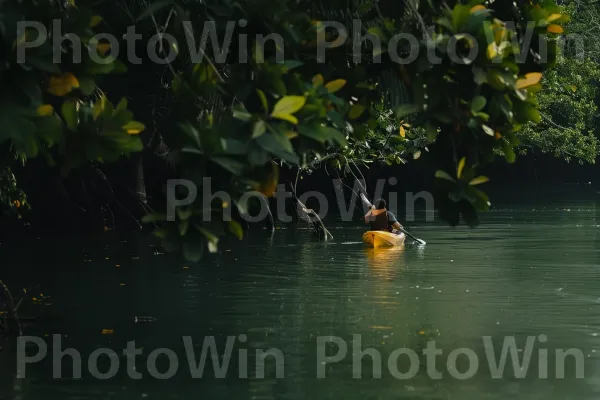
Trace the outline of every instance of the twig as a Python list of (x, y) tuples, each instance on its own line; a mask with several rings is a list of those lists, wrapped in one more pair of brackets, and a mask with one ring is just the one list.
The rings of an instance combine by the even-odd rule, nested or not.
[[(157, 32), (159, 45), (159, 51), (163, 54), (167, 54), (164, 50), (163, 43), (163, 33), (160, 28), (155, 17), (154, 13), (151, 13), (150, 15), (153, 23)], [(169, 69), (174, 76), (178, 75), (177, 74), (172, 66), (170, 60), (169, 62), (167, 58), (167, 64)], [(169, 19), (170, 20), (173, 9), (171, 9), (171, 11), (167, 20), (167, 24), (165, 26), (169, 25), (168, 24)], [(144, 3), (147, 8), (149, 7), (147, 2), (144, 0)]]
[[(199, 50), (218, 76), (222, 84), (226, 81), (225, 80), (212, 61), (207, 55), (201, 47), (199, 47)], [(193, 36), (193, 31), (191, 31), (188, 25), (189, 24), (183, 24), (185, 30), (189, 35)]]
[[(18, 335), (21, 336), (22, 332), (16, 308), (15, 307), (13, 298), (7, 286), (0, 280), (0, 288), (4, 293), (6, 297), (6, 305), (8, 308), (8, 320), (12, 320), (16, 326), (18, 330)], [(8, 334), (9, 327), (8, 325), (6, 328)]]

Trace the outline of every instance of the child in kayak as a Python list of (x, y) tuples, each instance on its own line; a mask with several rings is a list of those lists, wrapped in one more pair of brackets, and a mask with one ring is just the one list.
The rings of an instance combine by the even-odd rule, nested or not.
[(393, 231), (395, 230), (399, 231), (403, 227), (397, 220), (393, 213), (387, 210), (387, 205), (385, 200), (381, 199), (377, 199), (369, 212), (365, 216), (365, 223), (370, 223), (370, 230), (375, 231), (382, 231), (398, 233)]

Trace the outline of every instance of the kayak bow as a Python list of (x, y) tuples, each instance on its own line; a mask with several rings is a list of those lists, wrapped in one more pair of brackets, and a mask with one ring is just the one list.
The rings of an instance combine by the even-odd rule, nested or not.
[(399, 246), (403, 245), (406, 238), (406, 235), (403, 233), (397, 234), (389, 232), (381, 231), (368, 231), (363, 234), (363, 242), (371, 247), (384, 247)]

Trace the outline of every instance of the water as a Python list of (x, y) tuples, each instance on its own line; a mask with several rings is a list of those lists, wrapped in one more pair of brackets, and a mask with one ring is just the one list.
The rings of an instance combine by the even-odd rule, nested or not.
[[(83, 380), (73, 379), (72, 362), (65, 356), (61, 380), (52, 380), (52, 348), (44, 360), (27, 366), (25, 379), (16, 379), (14, 347), (0, 352), (0, 399), (295, 399), (600, 399), (600, 314), (598, 226), (594, 201), (568, 199), (554, 203), (501, 206), (486, 215), (479, 229), (450, 228), (438, 223), (406, 223), (412, 232), (428, 241), (424, 248), (408, 244), (404, 250), (372, 251), (360, 243), (363, 226), (332, 221), (328, 224), (335, 238), (326, 244), (312, 239), (306, 230), (280, 229), (272, 235), (256, 229), (243, 244), (231, 240), (221, 244), (222, 252), (199, 265), (187, 264), (176, 256), (161, 254), (151, 237), (109, 234), (97, 238), (49, 239), (0, 246), (2, 276), (14, 290), (33, 286), (38, 303), (24, 302), (21, 315), (40, 318), (37, 323), (26, 326), (26, 333), (52, 341), (52, 334), (61, 334), (61, 348), (73, 347), (83, 355)], [(228, 336), (234, 336), (233, 355), (225, 378), (217, 380), (209, 359), (203, 379), (192, 379), (182, 336), (190, 336), (198, 360), (204, 338), (213, 336), (221, 354)], [(492, 380), (483, 337), (489, 336), (498, 357), (505, 337), (514, 337), (523, 357), (527, 336), (535, 339), (531, 362), (524, 379), (517, 379), (509, 358), (503, 378)], [(127, 358), (121, 355), (112, 362), (120, 366), (116, 377), (100, 381), (89, 374), (88, 355), (100, 347), (121, 353), (132, 340), (144, 353), (137, 357), (136, 371), (144, 376), (139, 381), (128, 377)], [(149, 353), (158, 348), (169, 348), (180, 363), (177, 374), (167, 381), (151, 377), (146, 363)], [(448, 354), (457, 349), (468, 348), (480, 364), (472, 378), (459, 380), (452, 361), (447, 367)], [(435, 369), (443, 376), (434, 380), (423, 355), (415, 365), (405, 353), (390, 367), (387, 362), (397, 349), (409, 349), (420, 355), (431, 340), (443, 354), (436, 357)], [(575, 357), (567, 358), (563, 379), (557, 379), (556, 350), (579, 349), (584, 358), (584, 378), (576, 378)], [(337, 336), (337, 345), (327, 345), (327, 357), (347, 345), (347, 357), (324, 366), (318, 359), (319, 337)], [(283, 368), (272, 357), (265, 360), (265, 378), (258, 376), (256, 350), (278, 349), (283, 356)], [(354, 360), (367, 347), (379, 353), (381, 379), (371, 357)], [(541, 379), (540, 349), (548, 349), (547, 379)], [(458, 374), (469, 371), (468, 355), (461, 354), (457, 362)], [(165, 354), (157, 358), (158, 371), (165, 374), (169, 367)], [(109, 357), (103, 354), (98, 361), (100, 372), (108, 372)], [(239, 349), (247, 350), (248, 378), (240, 378), (245, 353)], [(151, 317), (155, 322), (135, 323), (135, 317)], [(409, 374), (411, 379), (399, 379), (393, 374)]]

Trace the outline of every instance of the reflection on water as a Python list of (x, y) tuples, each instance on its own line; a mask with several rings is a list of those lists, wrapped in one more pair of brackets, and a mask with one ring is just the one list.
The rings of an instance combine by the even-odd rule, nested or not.
[[(0, 399), (194, 399), (198, 398), (281, 399), (599, 399), (600, 316), (598, 227), (594, 202), (538, 211), (518, 207), (488, 213), (479, 229), (450, 228), (440, 224), (406, 224), (428, 243), (426, 247), (366, 248), (360, 240), (363, 231), (354, 224), (333, 223), (330, 227), (335, 239), (326, 243), (313, 240), (306, 230), (280, 229), (272, 236), (259, 230), (252, 232), (244, 243), (225, 241), (220, 254), (196, 266), (186, 263), (172, 255), (159, 254), (151, 238), (103, 236), (99, 239), (49, 240), (0, 247), (3, 275), (7, 273), (9, 284), (16, 288), (39, 284), (45, 294), (53, 297), (53, 307), (26, 306), (23, 312), (41, 316), (39, 323), (28, 328), (29, 335), (62, 334), (63, 347), (74, 347), (86, 357), (100, 346), (120, 351), (132, 340), (145, 351), (135, 364), (143, 379), (129, 379), (123, 356), (118, 376), (102, 382), (84, 373), (84, 380), (52, 380), (52, 362), (43, 362), (30, 366), (26, 380), (15, 380), (14, 352), (0, 351)], [(498, 352), (506, 335), (515, 337), (523, 355), (526, 336), (546, 335), (549, 358), (548, 379), (539, 379), (539, 342), (532, 354), (532, 366), (525, 379), (516, 379), (511, 366), (503, 379), (491, 379), (482, 337), (490, 335)], [(203, 379), (191, 379), (182, 336), (191, 336), (198, 359), (204, 338), (213, 336), (220, 349), (224, 349), (228, 335), (236, 338), (227, 378), (216, 380), (210, 364)], [(179, 371), (172, 380), (162, 381), (148, 376), (147, 355), (156, 348), (171, 348), (179, 358)], [(395, 350), (407, 348), (421, 354), (432, 339), (443, 353), (437, 359), (436, 368), (443, 376), (433, 380), (423, 357), (410, 379), (399, 379), (394, 373), (408, 374), (412, 365), (407, 355), (394, 358)], [(446, 365), (449, 353), (462, 346), (474, 350), (481, 367), (471, 379), (457, 380)], [(585, 379), (574, 379), (575, 366), (567, 362), (564, 379), (555, 379), (555, 349), (580, 348), (585, 358)], [(317, 353), (319, 337), (336, 336), (347, 346), (347, 357), (324, 366)], [(257, 378), (256, 350), (279, 349), (284, 356), (284, 379), (275, 378), (279, 365), (267, 358), (264, 378)], [(380, 359), (367, 356), (353, 360), (352, 355), (368, 348), (376, 349)], [(460, 356), (456, 367), (463, 373), (470, 368), (466, 356)], [(326, 354), (333, 357), (340, 348), (340, 343), (328, 345)], [(245, 362), (248, 366), (248, 379), (238, 377)], [(239, 350), (247, 351), (247, 362), (239, 357)], [(168, 367), (163, 359), (159, 364), (164, 372)], [(325, 372), (326, 379), (317, 379), (320, 370)], [(108, 368), (108, 360), (103, 360), (100, 368)], [(102, 334), (104, 328), (115, 333)]]

